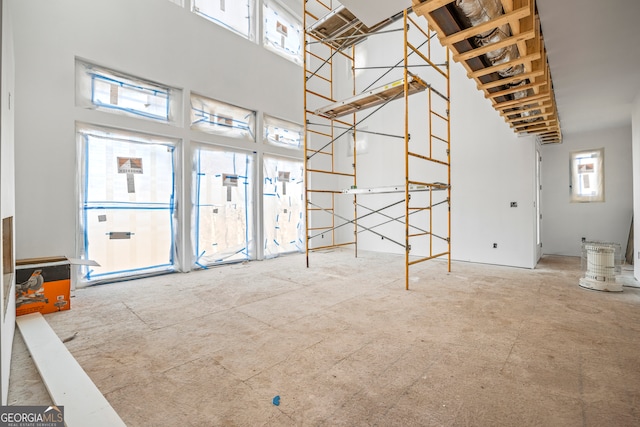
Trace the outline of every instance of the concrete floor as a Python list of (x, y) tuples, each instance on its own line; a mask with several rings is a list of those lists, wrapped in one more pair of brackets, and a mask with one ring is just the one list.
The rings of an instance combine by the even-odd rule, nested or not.
[[(70, 311), (45, 316), (61, 339), (78, 334), (67, 346), (128, 426), (380, 425), (391, 426), (640, 426), (640, 289), (626, 288), (620, 295), (579, 289), (579, 258), (545, 256), (536, 270), (531, 270), (453, 262), (450, 274), (441, 260), (412, 267), (411, 291), (404, 291), (403, 257), (368, 253), (355, 260), (351, 251), (311, 254), (311, 269), (305, 269), (303, 255), (95, 287), (77, 291)], [(10, 404), (46, 404), (46, 392), (17, 333), (9, 399)], [(276, 395), (281, 398), (279, 407), (271, 402)]]

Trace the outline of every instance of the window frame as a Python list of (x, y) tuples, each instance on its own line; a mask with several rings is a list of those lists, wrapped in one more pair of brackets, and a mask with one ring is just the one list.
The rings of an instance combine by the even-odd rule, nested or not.
[[(231, 104), (196, 93), (192, 92), (190, 95), (190, 129), (195, 131), (255, 142), (257, 111), (248, 109)], [(239, 111), (247, 114), (242, 118), (247, 120), (243, 121), (233, 115)], [(201, 106), (194, 106), (194, 103), (201, 103)], [(200, 120), (196, 120), (199, 116)]]
[[(176, 125), (181, 121), (181, 90), (173, 87), (114, 70), (110, 68), (97, 65), (76, 57), (76, 105), (110, 113), (123, 115)], [(120, 104), (126, 95), (121, 98), (122, 92), (120, 88), (125, 89), (131, 93), (146, 94), (146, 96), (155, 96), (160, 99), (165, 99), (162, 114), (147, 111), (143, 108), (135, 108), (135, 106), (124, 106)], [(96, 91), (97, 83), (110, 85), (109, 102), (104, 102), (98, 99), (100, 93)], [(114, 103), (114, 93), (116, 98)]]
[[(226, 9), (226, 3), (232, 4), (231, 0), (191, 0), (191, 11), (197, 15), (248, 40), (256, 43), (256, 24), (258, 15), (257, 10), (257, 0), (246, 0), (247, 10), (249, 16), (245, 17), (248, 21), (247, 29), (246, 32), (238, 28), (231, 23), (213, 15), (207, 13), (203, 10), (207, 7), (211, 7), (211, 4), (216, 1), (220, 4), (225, 4)], [(236, 2), (239, 0), (232, 0)]]
[[(281, 56), (300, 66), (303, 66), (304, 60), (303, 56), (304, 32), (302, 20), (286, 6), (282, 3), (276, 0), (262, 0), (262, 44), (264, 48)], [(299, 52), (290, 52), (283, 46), (277, 46), (268, 36), (270, 35), (267, 23), (267, 16), (266, 9), (271, 9), (277, 15), (282, 15), (287, 25), (283, 26), (279, 26), (280, 22), (275, 25), (283, 30), (276, 30), (282, 37), (288, 37), (290, 32), (298, 32)], [(280, 39), (284, 42), (284, 38)]]
[[(297, 151), (302, 151), (304, 147), (304, 127), (296, 123), (278, 118), (267, 114), (263, 114), (263, 141), (266, 145), (284, 148)], [(279, 141), (280, 138), (276, 135), (276, 138), (272, 138), (270, 129), (271, 127), (280, 128), (286, 132), (299, 133), (299, 140), (298, 145), (296, 145), (285, 143)]]
[[(604, 157), (604, 148), (598, 148), (571, 152), (569, 164), (570, 168), (569, 180), (570, 196), (571, 203), (580, 203), (601, 202), (605, 202), (605, 180)], [(585, 189), (595, 187), (589, 194)], [(587, 181), (587, 187), (582, 186)], [(592, 162), (585, 159), (592, 159)]]

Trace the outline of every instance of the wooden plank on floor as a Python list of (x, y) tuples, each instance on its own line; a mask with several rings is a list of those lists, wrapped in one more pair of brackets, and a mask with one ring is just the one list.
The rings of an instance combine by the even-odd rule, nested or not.
[(65, 425), (69, 427), (109, 427), (126, 426), (119, 416), (39, 312), (16, 317), (16, 322), (29, 351), (47, 389), (55, 405), (64, 406)]

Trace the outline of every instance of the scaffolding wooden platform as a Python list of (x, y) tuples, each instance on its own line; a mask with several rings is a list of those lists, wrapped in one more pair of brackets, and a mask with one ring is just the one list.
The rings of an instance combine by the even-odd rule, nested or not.
[[(353, 188), (345, 189), (341, 192), (345, 194), (374, 194), (397, 193), (405, 193), (405, 185), (400, 185), (398, 186), (392, 186), (369, 188)], [(409, 192), (427, 191), (440, 191), (449, 189), (451, 187), (444, 183), (429, 183), (427, 184), (411, 184), (407, 187)]]
[[(502, 14), (478, 25), (460, 24), (468, 21), (455, 4), (455, 0), (412, 0), (414, 13), (426, 18), (430, 26), (437, 32), (441, 42), (453, 51), (453, 59), (465, 66), (469, 77), (476, 81), (478, 89), (484, 92), (486, 98), (490, 99), (494, 107), (518, 134), (529, 135), (536, 135), (542, 143), (562, 143), (562, 136), (541, 27), (534, 0), (500, 0), (502, 7)], [(507, 62), (493, 65), (486, 56), (487, 53), (511, 46), (517, 47), (517, 57)], [(508, 37), (498, 41), (486, 41), (478, 43), (477, 36), (504, 26), (508, 26)], [(525, 71), (519, 75), (506, 77), (499, 75), (498, 71), (521, 65)], [(515, 97), (514, 93), (526, 90), (526, 96)], [(531, 111), (536, 114), (527, 114)]]
[(430, 86), (417, 76), (411, 75), (407, 85), (405, 85), (405, 79), (403, 78), (342, 101), (336, 102), (315, 111), (320, 115), (330, 118), (336, 118), (345, 116), (365, 109), (384, 104), (393, 100), (403, 98), (405, 91), (405, 86), (408, 86), (408, 96), (423, 91)]
[(319, 41), (336, 49), (343, 49), (354, 45), (364, 40), (370, 35), (378, 32), (390, 24), (403, 17), (401, 13), (393, 16), (378, 23), (371, 27), (367, 26), (363, 23), (344, 6), (341, 5), (324, 16), (307, 28), (307, 33), (313, 36)]

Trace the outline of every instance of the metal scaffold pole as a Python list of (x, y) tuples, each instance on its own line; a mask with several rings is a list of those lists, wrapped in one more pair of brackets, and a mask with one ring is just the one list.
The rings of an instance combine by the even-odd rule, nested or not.
[[(414, 20), (410, 8), (370, 28), (365, 25), (342, 5), (334, 8), (320, 0), (304, 1), (305, 52), (304, 77), (306, 236), (306, 261), (309, 268), (310, 252), (353, 245), (356, 258), (360, 233), (368, 233), (380, 237), (384, 243), (401, 246), (404, 252), (405, 288), (410, 289), (410, 266), (448, 254), (450, 272), (450, 210), (451, 188), (450, 184), (449, 51), (433, 60), (431, 41), (436, 33)], [(385, 140), (403, 140), (403, 181), (401, 185), (370, 188), (359, 188), (360, 178), (367, 182), (368, 176), (358, 177), (358, 135), (368, 135)], [(399, 31), (403, 32), (402, 59), (388, 66), (369, 65), (355, 66), (356, 45), (374, 35), (386, 34), (390, 37)], [(403, 132), (397, 135), (387, 131), (387, 116), (378, 113), (399, 99), (403, 100)], [(378, 68), (387, 70), (360, 92), (356, 83), (356, 69), (376, 74)], [(367, 194), (385, 195), (372, 208), (364, 203)], [(427, 105), (414, 105), (413, 96), (424, 92)], [(375, 121), (383, 130), (362, 129), (363, 124)], [(404, 238), (398, 236), (397, 223), (403, 224)], [(397, 29), (380, 31), (396, 21)], [(335, 147), (348, 143), (353, 145), (344, 151)], [(348, 211), (349, 200), (353, 205), (353, 217)], [(385, 78), (392, 79), (397, 78), (386, 84), (378, 83)], [(393, 172), (394, 165), (385, 165), (385, 170)], [(349, 74), (344, 73), (345, 65), (351, 69)], [(345, 231), (352, 226), (353, 236)], [(348, 151), (352, 160), (343, 158)], [(411, 135), (417, 125), (417, 136)], [(423, 127), (428, 127), (428, 134), (424, 133)], [(378, 115), (382, 120), (370, 119)]]

